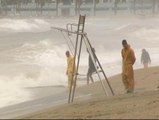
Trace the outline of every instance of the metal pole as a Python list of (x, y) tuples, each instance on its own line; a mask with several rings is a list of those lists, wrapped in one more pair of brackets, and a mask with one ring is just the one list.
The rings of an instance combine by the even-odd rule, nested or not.
[(117, 8), (118, 0), (115, 0), (114, 3), (114, 14), (117, 15)]
[(78, 0), (75, 0), (75, 16), (77, 16), (77, 5), (78, 7), (77, 3), (78, 5)]
[[(74, 76), (75, 64), (77, 53), (78, 40), (78, 36), (77, 35), (75, 48), (74, 56), (74, 60), (73, 73), (72, 75)], [(72, 92), (72, 82), (71, 84), (69, 94), (68, 104), (69, 103), (70, 103), (71, 96)], [(75, 73), (75, 75), (76, 75), (76, 74)], [(73, 77), (72, 76), (72, 78), (73, 78)]]
[(96, 14), (96, 2), (97, 1), (93, 0), (93, 16), (97, 15)]
[[(82, 48), (82, 38), (81, 38), (81, 40), (80, 40), (80, 46), (79, 46), (79, 55), (78, 55), (78, 61), (77, 61), (77, 70), (76, 73), (78, 73), (79, 63), (80, 62), (81, 48)], [(77, 81), (77, 74), (75, 74), (75, 80), (74, 80), (74, 85), (73, 85), (73, 93), (72, 93), (72, 99), (71, 100), (72, 103), (74, 99), (74, 94), (75, 94), (76, 81)], [(82, 37), (82, 36), (81, 36)]]
[[(66, 38), (62, 31), (61, 32), (69, 48), (69, 51), (70, 49), (72, 56), (73, 54), (73, 50), (72, 50), (70, 45), (69, 44), (69, 43)], [(72, 44), (73, 48), (74, 50), (74, 46)]]
[[(102, 71), (106, 81), (112, 93), (113, 96), (114, 94), (114, 93), (110, 84), (107, 77), (106, 76), (106, 75), (97, 57), (95, 53), (95, 57)], [(92, 47), (88, 38), (86, 35), (84, 35), (86, 38), (92, 50)]]
[[(81, 24), (82, 24), (82, 30), (81, 31), (83, 34), (84, 30), (85, 20), (85, 16), (81, 16), (80, 14), (80, 17), (78, 27), (78, 33), (80, 29), (79, 29)], [(81, 35), (80, 45), (78, 58), (77, 67), (77, 72), (78, 74), (78, 70), (80, 58), (82, 44), (83, 35)], [(77, 78), (77, 74), (76, 74), (74, 83), (73, 90), (72, 98), (71, 102), (73, 102), (75, 90), (75, 87)], [(81, 23), (81, 19), (83, 19), (82, 23)], [(79, 36), (79, 34), (76, 35)]]
[[(93, 58), (95, 57), (95, 53), (93, 51), (93, 47), (92, 47), (90, 43), (89, 45), (88, 39), (87, 37), (86, 39), (84, 39), (86, 47), (87, 48), (92, 60), (96, 70), (98, 76), (101, 82), (101, 84), (103, 88), (106, 95), (108, 96), (108, 93), (101, 78), (97, 69), (97, 66), (95, 60), (97, 58)], [(86, 41), (87, 39), (87, 43)], [(87, 46), (87, 44), (88, 44), (88, 45)], [(89, 46), (89, 47), (88, 48), (88, 46)]]
[(136, 0), (133, 0), (133, 4), (134, 14), (136, 14)]
[[(75, 63), (77, 54), (78, 40), (79, 34), (77, 32), (76, 42), (74, 55), (75, 59), (74, 57), (74, 62), (73, 73), (75, 69)], [(70, 103), (71, 96), (72, 90), (72, 84), (69, 92), (69, 96), (68, 103)], [(79, 31), (80, 25), (79, 27), (80, 23), (81, 14), (79, 18), (78, 29), (77, 29), (79, 33)], [(75, 73), (75, 75), (76, 75), (76, 74)]]
[(58, 16), (58, 8), (59, 2), (60, 1), (56, 0), (56, 16)]

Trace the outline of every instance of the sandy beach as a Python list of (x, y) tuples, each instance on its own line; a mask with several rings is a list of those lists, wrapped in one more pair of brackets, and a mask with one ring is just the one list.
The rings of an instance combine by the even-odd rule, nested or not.
[(147, 69), (139, 69), (135, 70), (135, 89), (134, 93), (128, 94), (125, 92), (123, 84), (121, 80), (121, 76), (120, 74), (109, 78), (108, 79), (114, 91), (115, 95), (115, 96), (110, 95), (106, 96), (104, 93), (100, 82), (98, 82), (88, 85), (76, 88), (76, 96), (82, 95), (86, 95), (90, 94), (91, 95), (89, 99), (80, 99), (76, 98), (72, 104), (64, 104), (57, 106), (52, 107), (33, 113), (17, 117), (23, 119), (30, 119), (37, 118), (42, 119), (46, 118), (61, 119), (112, 119), (132, 119), (130, 118), (137, 119), (158, 119), (159, 117), (159, 90), (158, 92), (159, 88), (158, 89), (159, 83), (159, 67), (151, 67)]
[[(151, 11), (136, 10), (136, 14), (129, 13), (129, 9), (126, 13), (117, 15), (104, 13), (98, 16), (91, 16), (86, 14), (85, 32), (86, 32), (91, 44), (96, 50), (96, 54), (106, 74), (115, 94), (115, 97), (111, 94), (105, 80), (103, 80), (106, 86), (109, 96), (106, 96), (97, 75), (94, 76), (95, 84), (86, 85), (86, 75), (88, 68), (88, 54), (86, 44), (82, 45), (82, 50), (80, 60), (80, 65), (78, 73), (81, 75), (77, 82), (77, 88), (75, 92), (75, 98), (73, 104), (67, 104), (68, 97), (67, 84), (67, 77), (66, 73), (67, 63), (65, 52), (69, 49), (73, 53), (76, 42), (76, 35), (72, 35), (68, 36), (68, 33), (63, 33), (51, 27), (59, 27), (65, 29), (69, 23), (78, 23), (78, 16), (72, 17), (60, 17), (34, 16), (26, 17), (16, 16), (2, 17), (0, 20), (0, 83), (0, 119), (25, 118), (55, 118), (59, 119), (64, 118), (96, 118), (158, 118), (158, 100), (159, 72), (159, 67), (153, 67), (155, 66), (159, 66), (159, 36), (159, 14), (150, 14), (153, 12)], [(135, 71), (135, 90), (133, 94), (126, 94), (120, 75), (122, 65), (121, 52), (122, 47), (121, 40), (126, 39), (135, 52), (136, 60), (134, 65)], [(142, 67), (140, 56), (143, 48), (149, 52), (152, 61), (150, 69), (138, 69)]]

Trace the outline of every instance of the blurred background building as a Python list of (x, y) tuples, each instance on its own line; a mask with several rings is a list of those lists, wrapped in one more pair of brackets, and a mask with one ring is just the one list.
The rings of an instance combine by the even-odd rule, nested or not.
[(85, 14), (91, 16), (104, 16), (110, 14), (116, 15), (119, 14), (151, 14), (151, 13), (156, 14), (159, 12), (158, 8), (159, 6), (159, 0), (0, 0), (0, 15), (2, 16), (9, 15), (14, 16), (12, 15), (27, 16), (54, 16), (76, 16), (80, 14)]

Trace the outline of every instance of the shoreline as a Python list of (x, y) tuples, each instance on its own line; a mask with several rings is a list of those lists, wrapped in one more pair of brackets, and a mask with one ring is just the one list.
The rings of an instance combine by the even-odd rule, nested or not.
[[(128, 111), (124, 110), (128, 105), (130, 110), (134, 110), (135, 109), (137, 111), (141, 109), (145, 110), (144, 105), (148, 103), (153, 103), (148, 105), (150, 106), (150, 107), (154, 105), (154, 103), (158, 105), (159, 101), (156, 99), (159, 97), (158, 93), (158, 89), (159, 81), (157, 80), (159, 77), (159, 66), (154, 66), (156, 67), (150, 67), (147, 69), (139, 69), (135, 70), (135, 78), (136, 82), (135, 89), (135, 93), (133, 94), (125, 94), (124, 86), (123, 85), (121, 81), (120, 74), (108, 78), (110, 82), (115, 93), (115, 96), (104, 97), (104, 93), (100, 86), (99, 82), (94, 83), (96, 84), (91, 84), (87, 86), (83, 86), (79, 88), (76, 92), (77, 97), (79, 93), (86, 94), (93, 93), (91, 99), (85, 100), (83, 100), (75, 99), (73, 104), (63, 104), (55, 107), (51, 107), (43, 110), (22, 116), (17, 117), (20, 118), (59, 118), (75, 118), (79, 119), (84, 118), (99, 118), (97, 119), (104, 118), (138, 118), (138, 116), (132, 116), (137, 114), (136, 112), (131, 114)], [(152, 112), (150, 116), (153, 118), (158, 118), (159, 118), (156, 114), (159, 112), (155, 113), (154, 113)], [(146, 118), (147, 114), (140, 113), (139, 119), (140, 118)], [(112, 111), (108, 111), (106, 108), (110, 109)], [(138, 109), (134, 108), (134, 107), (138, 106)], [(116, 106), (119, 109), (115, 110)], [(118, 112), (122, 112), (119, 115)], [(155, 117), (151, 116), (153, 115), (155, 114)], [(154, 109), (159, 109), (155, 107)], [(124, 103), (121, 102), (124, 101)]]

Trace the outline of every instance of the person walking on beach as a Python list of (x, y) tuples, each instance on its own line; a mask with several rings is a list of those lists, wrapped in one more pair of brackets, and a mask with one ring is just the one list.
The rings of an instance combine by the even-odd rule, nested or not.
[(144, 49), (142, 49), (141, 60), (142, 65), (143, 63), (144, 68), (148, 68), (148, 64), (152, 63), (151, 62), (150, 56), (148, 52)]
[(74, 57), (72, 57), (69, 51), (66, 51), (67, 63), (67, 67), (66, 74), (68, 77), (68, 89), (69, 91), (74, 84), (74, 80), (73, 79), (76, 69), (76, 67), (74, 65)]
[(123, 48), (121, 52), (122, 58), (122, 80), (125, 87), (127, 93), (132, 93), (134, 90), (134, 75), (133, 66), (136, 60), (134, 51), (133, 50), (127, 42), (126, 40), (123, 40), (122, 43)]
[[(89, 84), (90, 78), (93, 84), (94, 81), (92, 75), (94, 71), (95, 73), (96, 69), (95, 66), (91, 57), (89, 53), (88, 63), (88, 67), (87, 78), (87, 86)], [(94, 58), (95, 58), (94, 53), (95, 55), (95, 49), (93, 47), (92, 50)], [(87, 51), (88, 53), (88, 50)], [(96, 63), (96, 60), (95, 61)]]

